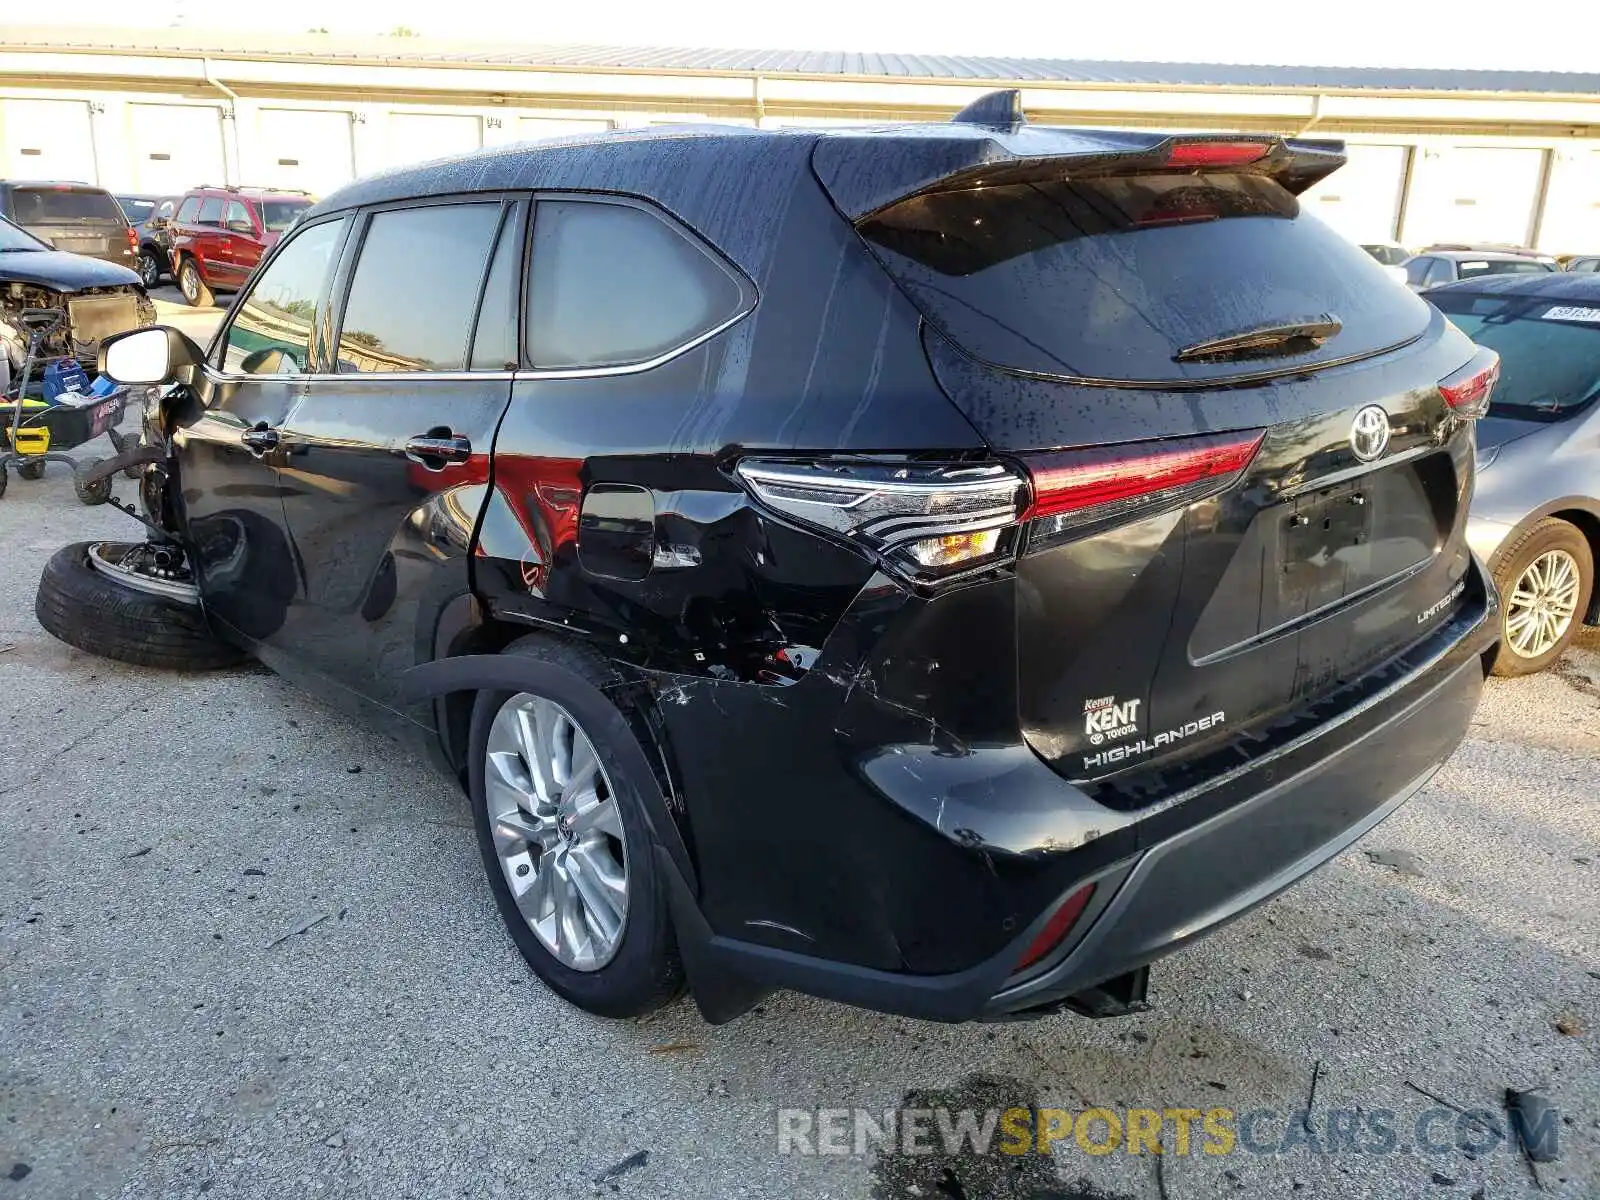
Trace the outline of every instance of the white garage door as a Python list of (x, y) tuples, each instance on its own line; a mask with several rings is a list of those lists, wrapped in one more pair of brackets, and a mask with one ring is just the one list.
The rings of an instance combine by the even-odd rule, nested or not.
[(518, 124), (518, 135), (521, 140), (534, 140), (562, 136), (608, 132), (612, 127), (611, 121), (602, 119), (574, 119), (543, 117), (521, 117)]
[(391, 113), (388, 120), (388, 160), (390, 165), (403, 165), (466, 152), (480, 148), (482, 144), (482, 121), (474, 115)]
[(247, 185), (292, 188), (323, 196), (350, 181), (354, 175), (353, 147), (349, 112), (344, 111), (264, 109), (259, 113), (260, 166), (246, 173), (250, 176), (240, 182)]
[(1348, 163), (1304, 194), (1308, 210), (1353, 241), (1361, 244), (1394, 241), (1405, 182), (1410, 147), (1394, 145), (1353, 145), (1347, 147)]
[(13, 178), (98, 183), (90, 121), (87, 103), (78, 101), (2, 99), (0, 103), (0, 148), (6, 176)]
[(225, 182), (225, 174), (221, 110), (216, 107), (134, 103), (128, 106), (130, 174), (135, 191), (154, 194), (178, 193), (203, 184), (219, 185)]
[(1525, 244), (1530, 235), (1534, 210), (1543, 172), (1546, 152), (1539, 149), (1458, 147), (1442, 153), (1432, 187), (1428, 240), (1453, 242)]

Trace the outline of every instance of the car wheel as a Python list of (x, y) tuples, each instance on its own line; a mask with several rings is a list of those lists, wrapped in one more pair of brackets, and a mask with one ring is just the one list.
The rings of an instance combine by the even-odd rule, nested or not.
[(210, 631), (194, 598), (179, 599), (169, 583), (167, 594), (154, 590), (155, 580), (147, 587), (115, 568), (122, 545), (83, 542), (63, 547), (46, 564), (36, 592), (35, 614), (41, 626), (58, 639), (88, 653), (142, 666), (193, 671), (214, 669), (235, 664), (244, 657), (240, 651), (216, 638)]
[(1587, 612), (1593, 588), (1593, 556), (1586, 538), (1573, 524), (1548, 517), (1523, 530), (1499, 557), (1494, 577), (1501, 597), (1502, 637), (1494, 668), (1495, 674), (1510, 677), (1538, 672), (1560, 657), (1570, 643)]
[(142, 284), (147, 290), (155, 288), (159, 284), (162, 272), (158, 261), (152, 252), (147, 249), (141, 251), (136, 262), (136, 269)]
[(25, 480), (35, 481), (44, 477), (46, 463), (41, 462), (27, 462), (19, 464), (17, 470), (19, 477)]
[(179, 287), (187, 303), (195, 307), (211, 307), (214, 302), (213, 294), (201, 276), (193, 260), (185, 258), (179, 271)]
[(634, 1017), (662, 1007), (681, 991), (683, 975), (644, 804), (661, 802), (658, 784), (648, 771), (633, 769), (641, 745), (625, 715), (600, 690), (616, 678), (600, 658), (536, 635), (513, 644), (505, 652), (558, 668), (566, 685), (524, 692), (486, 691), (478, 694), (471, 719), (469, 787), (480, 850), (496, 902), (511, 937), (535, 974), (552, 990), (583, 1010), (611, 1018)]

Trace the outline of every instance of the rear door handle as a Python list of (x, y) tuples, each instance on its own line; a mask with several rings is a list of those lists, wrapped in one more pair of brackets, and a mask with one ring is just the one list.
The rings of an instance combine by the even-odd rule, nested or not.
[(281, 439), (278, 431), (260, 423), (255, 427), (241, 434), (241, 442), (254, 457), (261, 458), (278, 448)]
[(406, 456), (429, 470), (437, 471), (451, 465), (458, 465), (468, 461), (473, 453), (469, 438), (444, 429), (436, 429), (410, 439), (406, 444)]

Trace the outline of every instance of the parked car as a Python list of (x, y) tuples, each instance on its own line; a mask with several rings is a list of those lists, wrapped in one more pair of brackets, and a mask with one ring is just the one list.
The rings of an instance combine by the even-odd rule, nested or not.
[(127, 383), (171, 385), (146, 415), (142, 494), (158, 538), (68, 545), (46, 567), (35, 610), (45, 628), (75, 645), (136, 661), (209, 666), (245, 653), (422, 741), (468, 794), (489, 883), (513, 941), (548, 986), (588, 1011), (622, 1017), (659, 1007), (687, 980), (708, 1019), (730, 1020), (775, 986), (941, 1021), (1075, 1010), (1105, 1017), (1143, 1007), (1148, 964), (1263, 901), (1348, 846), (1422, 786), (1466, 733), (1496, 638), (1495, 593), (1464, 540), (1475, 420), (1496, 362), (1295, 198), (1344, 162), (1338, 143), (1031, 127), (1005, 92), (944, 123), (874, 130), (681, 130), (487, 151), (358, 181), (310, 210), (269, 255), (204, 351), (173, 329), (130, 335), (105, 348), (104, 370)]
[(1409, 251), (1399, 245), (1391, 243), (1362, 244), (1361, 248), (1383, 267), (1387, 273), (1398, 282), (1407, 283), (1407, 277), (1403, 266), (1410, 257)]
[(146, 289), (156, 288), (163, 277), (171, 274), (169, 223), (175, 214), (178, 198), (160, 196), (119, 194), (116, 198), (135, 233), (138, 247), (134, 266)]
[(57, 309), (66, 312), (68, 320), (50, 334), (40, 349), (48, 357), (75, 357), (91, 368), (96, 364), (101, 340), (114, 334), (153, 324), (156, 312), (132, 270), (100, 259), (57, 250), (11, 222), (0, 217), (0, 355), (8, 369), (0, 372), (16, 380), (29, 340), (21, 315), (29, 309)]
[(1408, 260), (1405, 266), (1407, 284), (1413, 291), (1423, 291), (1443, 284), (1501, 274), (1549, 274), (1559, 270), (1553, 262), (1522, 254), (1499, 251), (1435, 250), (1422, 252)]
[(1543, 669), (1561, 657), (1582, 624), (1598, 623), (1593, 567), (1600, 554), (1600, 378), (1600, 279), (1590, 273), (1498, 276), (1436, 289), (1427, 297), (1470, 337), (1501, 354), (1502, 374), (1487, 415), (1477, 427), (1478, 486), (1468, 527), (1468, 539), (1493, 572), (1502, 600), (1503, 635), (1495, 669), (1501, 675), (1522, 675)]
[(102, 260), (120, 266), (132, 267), (136, 258), (137, 240), (117, 201), (104, 189), (76, 183), (0, 180), (0, 215), (56, 249)]
[(214, 301), (213, 292), (234, 290), (241, 286), (264, 254), (312, 203), (307, 193), (277, 189), (205, 186), (185, 193), (170, 224), (170, 263), (180, 290), (191, 306), (210, 306)]

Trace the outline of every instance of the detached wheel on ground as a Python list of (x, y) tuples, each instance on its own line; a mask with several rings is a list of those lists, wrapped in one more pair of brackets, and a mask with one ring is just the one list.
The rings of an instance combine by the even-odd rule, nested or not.
[(496, 902), (510, 935), (534, 972), (555, 992), (586, 1011), (612, 1018), (635, 1017), (665, 1005), (682, 990), (683, 974), (644, 809), (647, 797), (660, 804), (658, 784), (648, 770), (634, 771), (641, 747), (625, 715), (600, 692), (615, 676), (602, 660), (576, 648), (536, 636), (516, 642), (504, 652), (564, 669), (577, 685), (548, 693), (495, 691), (478, 693), (471, 721), (469, 787), (481, 853)]
[(45, 469), (45, 462), (35, 462), (33, 463), (23, 463), (18, 465), (17, 472), (20, 478), (31, 481), (36, 481), (44, 477)]
[(1559, 658), (1573, 639), (1588, 610), (1594, 582), (1593, 554), (1582, 532), (1566, 521), (1547, 517), (1518, 533), (1500, 556), (1494, 574), (1501, 599), (1502, 639), (1493, 672), (1499, 676), (1514, 677), (1538, 672)]
[(136, 665), (190, 671), (215, 669), (241, 662), (243, 653), (212, 635), (204, 620), (192, 585), (176, 577), (163, 579), (158, 568), (143, 565), (140, 544), (85, 542), (62, 547), (46, 564), (36, 593), (35, 616), (47, 632), (82, 651)]
[(195, 307), (208, 307), (213, 306), (214, 298), (211, 290), (202, 278), (193, 260), (185, 258), (179, 270), (178, 285), (187, 303)]

